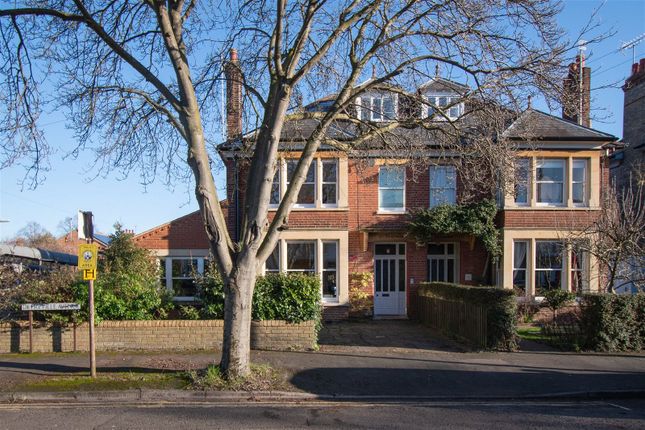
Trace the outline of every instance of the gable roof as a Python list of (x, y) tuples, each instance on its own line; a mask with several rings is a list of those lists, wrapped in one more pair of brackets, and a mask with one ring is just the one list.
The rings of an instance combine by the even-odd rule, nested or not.
[(568, 120), (564, 119), (530, 108), (520, 115), (503, 134), (503, 137), (513, 140), (525, 140), (529, 139), (534, 140), (559, 141), (594, 141), (613, 142), (619, 139), (616, 136), (583, 126)]
[(437, 76), (432, 78), (425, 83), (419, 87), (419, 91), (426, 92), (436, 92), (440, 93), (447, 92), (455, 92), (459, 94), (464, 94), (470, 90), (469, 86)]

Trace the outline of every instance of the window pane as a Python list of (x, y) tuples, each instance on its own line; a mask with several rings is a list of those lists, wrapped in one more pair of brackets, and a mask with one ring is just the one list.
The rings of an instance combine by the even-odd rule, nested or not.
[(563, 203), (563, 183), (539, 183), (537, 186), (537, 198), (538, 202), (543, 203)]
[(174, 295), (180, 297), (192, 297), (196, 295), (196, 290), (193, 279), (173, 279), (172, 283)]
[(527, 265), (527, 242), (514, 242), (514, 254), (513, 267), (516, 269), (526, 269)]
[(376, 121), (377, 120), (381, 120), (382, 118), (382, 101), (380, 97), (375, 97), (373, 98), (372, 99), (372, 119)]
[(516, 161), (515, 178), (515, 203), (528, 203), (528, 192), (529, 178), (530, 170), (529, 159), (525, 158), (521, 158)]
[[(298, 160), (289, 160), (287, 163), (287, 181), (289, 184), (292, 180), (298, 163)], [(315, 182), (315, 169), (316, 161), (313, 159), (306, 174), (305, 183), (311, 183)]]
[(328, 298), (333, 298), (337, 297), (337, 275), (335, 271), (323, 271), (322, 279), (323, 278), (322, 284), (323, 288), (323, 297)]
[(403, 199), (403, 190), (379, 190), (379, 206), (382, 208), (404, 208)]
[(446, 184), (446, 171), (444, 168), (436, 166), (430, 166), (430, 175), (431, 187), (435, 188), (440, 187), (444, 187)]
[(536, 271), (536, 292), (538, 295), (547, 290), (557, 289), (561, 288), (561, 270), (553, 270), (551, 271)]
[(272, 253), (267, 260), (266, 263), (265, 267), (267, 272), (278, 272), (279, 270), (280, 252), (280, 248), (277, 244)]
[(336, 169), (337, 164), (335, 161), (331, 162), (325, 160), (322, 165), (323, 169), (322, 168), (323, 182), (331, 182), (335, 183), (337, 180), (337, 167)]
[(584, 201), (584, 185), (581, 183), (574, 183), (572, 186), (572, 201), (575, 203), (583, 203)]
[(192, 277), (193, 273), (197, 270), (197, 259), (175, 259), (173, 258), (171, 262), (172, 272), (172, 277)]
[(403, 292), (404, 290), (405, 292), (406, 281), (405, 264), (405, 260), (401, 259), (400, 261), (399, 259), (399, 279), (398, 277), (399, 283), (399, 291)]
[(448, 259), (447, 262), (447, 282), (454, 282), (454, 259)]
[(337, 244), (334, 242), (323, 242), (323, 269), (337, 269)]
[(159, 263), (159, 274), (161, 280), (162, 278), (162, 283), (165, 284), (166, 272), (166, 259), (164, 258), (160, 258), (158, 259)]
[(428, 254), (433, 255), (443, 255), (444, 253), (444, 244), (429, 244), (428, 247)]
[(573, 167), (572, 171), (573, 181), (577, 182), (581, 182), (585, 180), (586, 161), (584, 160), (575, 160), (574, 159), (572, 168)]
[(399, 255), (405, 255), (405, 246), (404, 244), (400, 244), (399, 247)]
[(447, 247), (447, 254), (450, 255), (454, 255), (454, 245), (452, 244), (448, 244)]
[(563, 250), (561, 242), (541, 241), (536, 241), (536, 269), (562, 269), (562, 252)]
[(315, 271), (315, 242), (299, 242), (291, 243), (287, 242), (287, 269), (292, 270)]
[(379, 187), (385, 187), (389, 188), (402, 187), (404, 186), (404, 168), (401, 166), (384, 166), (379, 169)]
[(385, 96), (383, 99), (383, 109), (384, 115), (386, 119), (395, 119), (394, 97), (390, 96)]
[(322, 189), (322, 204), (335, 204), (337, 201), (337, 197), (336, 184), (323, 184)]
[(315, 204), (315, 184), (303, 184), (299, 192), (297, 202), (299, 204)]
[(513, 286), (522, 290), (523, 291), (525, 291), (526, 285), (526, 270), (514, 270), (513, 273)]
[(564, 179), (564, 160), (540, 160), (537, 165), (537, 178), (538, 180), (562, 182)]
[(375, 247), (375, 254), (378, 255), (395, 255), (396, 253), (396, 245), (384, 244), (376, 244)]

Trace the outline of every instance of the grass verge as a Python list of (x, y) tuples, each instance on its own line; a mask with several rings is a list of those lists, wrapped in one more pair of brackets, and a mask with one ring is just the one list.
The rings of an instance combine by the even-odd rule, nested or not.
[(41, 392), (68, 391), (89, 391), (122, 390), (143, 388), (154, 389), (179, 389), (187, 387), (187, 381), (182, 372), (153, 372), (147, 373), (125, 372), (104, 373), (99, 373), (95, 379), (85, 375), (77, 375), (49, 377), (36, 381), (32, 381), (13, 387), (15, 391)]

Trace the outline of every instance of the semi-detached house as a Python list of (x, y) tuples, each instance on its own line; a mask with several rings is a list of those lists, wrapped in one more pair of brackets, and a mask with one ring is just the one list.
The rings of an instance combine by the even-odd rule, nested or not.
[[(411, 166), (409, 158), (374, 148), (349, 154), (338, 150), (336, 145), (323, 145), (315, 156), (286, 227), (281, 230), (279, 243), (261, 271), (310, 273), (320, 277), (325, 319), (340, 319), (348, 317), (351, 274), (369, 273), (372, 281), (364, 290), (373, 298), (373, 316), (415, 317), (417, 285), (424, 281), (443, 281), (474, 285), (491, 284), (504, 288), (516, 288), (525, 298), (531, 298), (550, 288), (596, 291), (599, 286), (599, 270), (592, 257), (579, 251), (564, 238), (592, 221), (599, 214), (603, 188), (608, 185), (608, 171), (605, 161), (605, 146), (617, 138), (589, 127), (588, 110), (589, 69), (584, 67), (583, 94), (587, 103), (580, 122), (577, 117), (563, 119), (529, 108), (513, 121), (504, 133), (506, 138), (517, 140), (517, 183), (498, 196), (499, 212), (497, 220), (503, 243), (503, 256), (496, 262), (489, 258), (482, 242), (466, 235), (437, 236), (431, 244), (419, 245), (406, 234), (408, 214), (415, 209), (460, 203), (461, 181), (453, 159), (438, 152), (431, 135), (415, 130), (400, 131), (416, 134), (420, 156), (429, 161), (423, 168)], [(178, 300), (192, 300), (194, 289), (191, 278), (194, 268), (200, 273), (207, 264), (208, 244), (199, 214), (195, 212), (137, 235), (137, 242), (157, 254), (162, 268), (162, 283), (172, 290)], [(227, 120), (230, 139), (218, 148), (226, 168), (227, 194), (224, 206), (229, 230), (234, 240), (239, 236), (241, 210), (244, 206), (247, 163), (244, 155), (254, 133), (242, 136), (241, 109), (241, 88), (229, 79)], [(282, 132), (278, 171), (275, 175), (271, 200), (271, 213), (275, 210), (289, 182), (303, 142), (316, 125), (315, 112), (324, 112), (329, 99), (321, 99), (304, 108), (305, 114), (293, 115), (287, 121)], [(403, 113), (433, 116), (432, 108), (408, 109), (400, 91), (390, 91), (386, 85), (362, 95), (351, 113), (364, 121), (385, 122)], [(469, 107), (458, 101), (468, 87), (436, 76), (418, 90), (432, 105), (441, 106), (450, 119), (458, 120)], [(330, 130), (329, 138), (339, 142), (353, 139), (351, 127), (340, 122)], [(524, 143), (526, 127), (531, 127), (534, 140)], [(577, 64), (572, 64), (571, 76), (578, 76)]]

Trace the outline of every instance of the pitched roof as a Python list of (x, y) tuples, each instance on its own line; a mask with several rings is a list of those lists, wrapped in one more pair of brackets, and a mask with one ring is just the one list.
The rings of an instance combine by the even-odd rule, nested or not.
[(535, 140), (568, 141), (599, 141), (612, 142), (618, 140), (618, 138), (610, 134), (599, 131), (531, 108), (529, 108), (520, 115), (503, 134), (503, 137), (514, 140), (524, 140), (528, 139)]
[(455, 92), (461, 94), (467, 93), (470, 89), (468, 86), (454, 81), (443, 78), (437, 76), (431, 79), (419, 87), (419, 90), (425, 92)]

